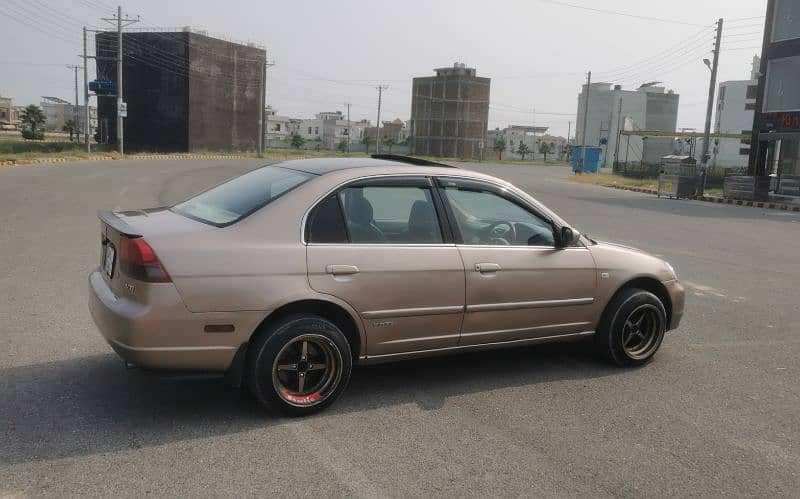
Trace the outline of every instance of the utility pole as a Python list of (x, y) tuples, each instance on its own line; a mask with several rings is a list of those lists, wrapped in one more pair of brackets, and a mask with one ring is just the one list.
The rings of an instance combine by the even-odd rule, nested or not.
[(621, 130), (622, 110), (623, 98), (621, 95), (620, 98), (618, 108), (617, 133), (615, 144), (614, 163), (613, 161), (612, 167), (619, 163), (619, 144), (621, 137)]
[[(568, 132), (567, 136), (566, 149), (568, 155), (571, 152), (570, 147), (571, 125), (571, 121), (572, 120), (568, 121)], [(571, 157), (567, 157), (567, 161), (571, 161)]]
[(717, 28), (713, 60), (711, 68), (711, 74), (708, 99), (702, 151), (700, 181), (698, 192), (699, 195), (703, 195), (707, 173), (709, 154), (711, 123), (714, 101), (721, 43), (723, 26), (723, 20), (721, 17), (717, 23)]
[(267, 61), (265, 52), (264, 68), (262, 74), (263, 81), (261, 99), (261, 118), (259, 123), (260, 131), (259, 135), (261, 139), (261, 143), (259, 147), (259, 157), (262, 157), (265, 148), (269, 147), (269, 130), (268, 123), (269, 115), (265, 112), (266, 100), (267, 74), (267, 68), (273, 66), (274, 62)]
[(388, 86), (384, 85), (380, 85), (376, 87), (379, 93), (378, 102), (377, 116), (376, 137), (376, 154), (380, 154), (380, 124), (381, 126), (380, 117), (381, 103), (382, 95), (382, 91), (388, 89)]
[(264, 148), (264, 133), (265, 129), (264, 124), (265, 111), (264, 113), (265, 99), (266, 73), (266, 55), (262, 65), (262, 69), (260, 73), (260, 89), (259, 102), (258, 141), (258, 150), (257, 157), (262, 159)]
[(75, 65), (67, 65), (68, 69), (74, 69), (74, 86), (75, 98), (73, 114), (73, 128), (78, 135), (78, 140), (80, 140), (79, 136), (80, 132), (78, 130), (79, 117), (78, 102), (78, 70), (83, 68), (81, 66)]
[(350, 144), (351, 146), (351, 130), (350, 111), (351, 103), (344, 103), (347, 107), (347, 136), (348, 134), (347, 143), (347, 152), (350, 153), (351, 151)]
[(89, 110), (88, 74), (87, 36), (87, 30), (85, 26), (83, 28), (83, 71), (84, 81), (83, 85), (84, 97), (84, 121), (83, 125), (85, 149), (87, 153), (91, 153), (90, 138), (90, 128), (89, 119), (90, 115)]
[(116, 16), (111, 18), (103, 18), (104, 21), (116, 23), (117, 33), (117, 92), (117, 135), (118, 151), (122, 157), (124, 154), (124, 128), (123, 114), (127, 114), (127, 109), (123, 110), (123, 50), (122, 29), (134, 23), (139, 22), (139, 19), (123, 18), (121, 6), (118, 6)]
[(581, 158), (579, 162), (579, 168), (578, 173), (583, 174), (584, 172), (586, 156), (586, 136), (590, 98), (591, 72), (589, 70), (587, 78), (586, 93), (582, 132), (582, 143)]

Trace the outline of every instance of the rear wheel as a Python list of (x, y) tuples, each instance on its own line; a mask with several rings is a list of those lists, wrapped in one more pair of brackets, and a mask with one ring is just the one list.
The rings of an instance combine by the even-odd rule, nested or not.
[(260, 335), (251, 346), (248, 353), (248, 383), (252, 394), (266, 408), (286, 415), (297, 416), (312, 414), (331, 404), (343, 391), (349, 379), (352, 367), (352, 358), (349, 345), (343, 334), (336, 325), (319, 316), (302, 314), (291, 316), (272, 325)]
[(666, 329), (666, 314), (664, 306), (658, 297), (647, 291), (634, 288), (627, 288), (618, 293), (609, 305), (601, 320), (596, 337), (596, 344), (600, 353), (610, 361), (621, 366), (637, 366), (646, 363), (655, 355), (663, 340)]

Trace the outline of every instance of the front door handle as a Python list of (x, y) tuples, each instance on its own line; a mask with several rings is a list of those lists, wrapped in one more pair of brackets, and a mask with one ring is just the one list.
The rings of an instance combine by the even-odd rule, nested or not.
[(350, 275), (357, 274), (359, 271), (358, 267), (351, 265), (326, 265), (326, 273), (334, 275)]
[(494, 263), (475, 263), (475, 271), (482, 273), (492, 273), (497, 272), (501, 270), (501, 265)]

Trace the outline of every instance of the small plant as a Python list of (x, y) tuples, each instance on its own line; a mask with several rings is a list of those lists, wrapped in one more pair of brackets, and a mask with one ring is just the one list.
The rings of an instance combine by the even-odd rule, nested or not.
[(522, 160), (524, 160), (526, 155), (530, 153), (530, 148), (524, 142), (520, 142), (516, 152), (521, 156)]
[(498, 160), (502, 160), (502, 154), (506, 149), (506, 142), (504, 138), (501, 137), (496, 139), (493, 145), (493, 150), (498, 153)]
[(46, 120), (44, 113), (37, 105), (29, 105), (21, 112), (22, 132), (22, 138), (34, 140), (43, 140), (44, 138), (43, 126)]
[(367, 154), (368, 152), (369, 154), (369, 148), (370, 146), (373, 142), (370, 135), (366, 134), (365, 134), (361, 141), (365, 146)]
[(292, 148), (299, 149), (306, 144), (306, 139), (296, 132), (292, 132), (288, 139), (289, 143)]
[(384, 136), (382, 140), (382, 145), (387, 148), (388, 152), (391, 153), (391, 149), (396, 143), (393, 137), (389, 136)]
[(337, 146), (337, 150), (342, 153), (346, 153), (348, 150), (349, 143), (347, 138), (341, 138)]

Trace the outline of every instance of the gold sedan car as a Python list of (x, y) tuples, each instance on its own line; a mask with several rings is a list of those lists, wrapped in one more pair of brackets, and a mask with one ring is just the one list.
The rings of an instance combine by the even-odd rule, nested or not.
[(89, 275), (91, 315), (108, 344), (128, 363), (146, 369), (224, 374), (236, 385), (246, 384), (258, 401), (266, 407), (290, 415), (306, 415), (330, 405), (345, 390), (353, 365), (593, 337), (600, 355), (621, 366), (636, 366), (649, 361), (660, 347), (666, 331), (677, 327), (684, 311), (684, 291), (669, 263), (632, 248), (595, 241), (581, 234), (526, 193), (504, 181), (483, 174), (411, 158), (379, 155), (370, 159), (314, 159), (283, 162), (249, 172), (172, 207), (116, 213), (100, 212), (102, 255), (99, 267)]

